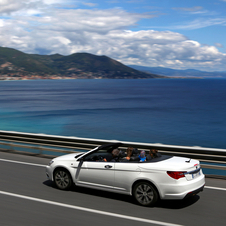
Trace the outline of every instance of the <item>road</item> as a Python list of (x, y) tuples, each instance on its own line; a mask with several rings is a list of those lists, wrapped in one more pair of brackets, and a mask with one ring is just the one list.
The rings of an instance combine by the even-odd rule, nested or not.
[(0, 179), (0, 226), (48, 226), (69, 225), (88, 226), (92, 225), (105, 226), (121, 225), (125, 226), (162, 225), (169, 225), (199, 226), (203, 225), (208, 226), (218, 226), (225, 225), (226, 219), (225, 209), (226, 207), (226, 180), (212, 179), (206, 179), (206, 186), (203, 192), (190, 199), (181, 201), (160, 201), (156, 207), (143, 207), (138, 205), (133, 201), (132, 197), (123, 195), (89, 189), (75, 187), (70, 191), (62, 191), (55, 188), (52, 183), (46, 179), (45, 168), (50, 159), (4, 152), (0, 152), (0, 170), (1, 174)]

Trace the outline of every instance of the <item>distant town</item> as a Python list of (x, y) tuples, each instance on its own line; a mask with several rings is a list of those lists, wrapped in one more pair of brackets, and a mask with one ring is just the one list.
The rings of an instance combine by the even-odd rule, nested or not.
[(51, 75), (47, 74), (43, 74), (39, 75), (35, 73), (33, 74), (34, 73), (24, 75), (24, 73), (16, 72), (18, 73), (12, 73), (0, 75), (0, 80), (30, 80), (47, 79), (58, 79), (56, 80), (63, 79), (99, 79), (106, 78), (106, 76), (104, 75), (96, 75), (96, 73), (88, 72), (90, 73), (83, 72), (85, 73), (78, 74), (76, 75), (72, 74), (67, 76)]
[[(126, 74), (122, 77), (123, 76), (117, 76), (111, 77), (110, 78), (109, 73), (99, 72), (100, 73), (94, 72), (82, 72), (78, 74), (73, 74), (62, 76), (64, 75), (51, 75), (42, 73), (41, 75), (40, 75), (36, 73), (25, 74), (21, 72), (16, 72), (18, 73), (11, 73), (0, 75), (0, 80), (8, 81), (13, 80), (30, 80), (49, 79), (57, 79), (55, 80), (64, 79), (107, 79), (111, 78), (118, 79), (131, 79), (131, 77), (127, 77)], [(136, 79), (142, 79), (142, 77), (136, 77)]]

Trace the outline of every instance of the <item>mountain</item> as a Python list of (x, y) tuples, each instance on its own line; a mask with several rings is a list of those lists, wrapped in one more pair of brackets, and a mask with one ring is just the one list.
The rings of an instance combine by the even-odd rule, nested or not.
[(135, 65), (129, 65), (129, 67), (134, 68), (134, 69), (149, 73), (157, 74), (159, 75), (171, 77), (188, 78), (226, 78), (226, 72), (211, 72), (201, 71), (193, 69), (181, 70), (177, 70), (168, 68), (158, 67), (147, 67)]
[(140, 71), (127, 66), (106, 56), (99, 56), (87, 53), (77, 53), (65, 56), (59, 54), (49, 55), (27, 54), (17, 50), (10, 48), (0, 47), (0, 76), (14, 77), (27, 78), (25, 79), (34, 78), (50, 78), (58, 76), (70, 78), (161, 78), (164, 76), (159, 76), (155, 74)]
[[(8, 71), (10, 72), (20, 70), (18, 71), (37, 72), (48, 72), (52, 69), (48, 68), (45, 64), (43, 64), (29, 55), (14, 49), (8, 48), (0, 47), (0, 74), (1, 74)], [(9, 65), (9, 67), (6, 66)]]

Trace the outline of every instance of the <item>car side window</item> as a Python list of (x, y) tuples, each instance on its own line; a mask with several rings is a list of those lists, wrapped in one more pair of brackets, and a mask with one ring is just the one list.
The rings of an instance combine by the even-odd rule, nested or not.
[(106, 151), (108, 150), (99, 150), (95, 152), (90, 154), (89, 155), (85, 157), (84, 161), (94, 161), (98, 162), (103, 161), (104, 158), (107, 158), (105, 157), (111, 154)]

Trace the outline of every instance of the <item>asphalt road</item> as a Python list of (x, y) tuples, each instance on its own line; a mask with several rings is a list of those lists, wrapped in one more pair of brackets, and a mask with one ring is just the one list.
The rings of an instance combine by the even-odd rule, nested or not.
[(0, 152), (0, 226), (62, 226), (66, 225), (89, 226), (93, 225), (104, 226), (122, 225), (125, 226), (161, 225), (210, 226), (218, 226), (225, 225), (226, 219), (226, 180), (212, 179), (206, 179), (206, 187), (203, 192), (187, 200), (179, 201), (160, 201), (157, 206), (152, 208), (139, 206), (133, 201), (132, 197), (123, 195), (83, 188), (74, 187), (71, 191), (61, 191), (55, 188), (51, 182), (46, 179), (45, 168), (50, 159), (9, 153), (4, 152)]

